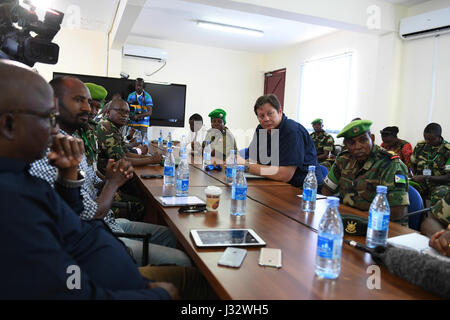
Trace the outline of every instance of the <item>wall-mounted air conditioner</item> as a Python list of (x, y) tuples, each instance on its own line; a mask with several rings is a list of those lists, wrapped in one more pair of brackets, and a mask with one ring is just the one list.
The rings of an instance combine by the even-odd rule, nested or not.
[(166, 51), (162, 49), (149, 47), (134, 45), (124, 44), (122, 52), (124, 57), (133, 57), (149, 59), (154, 60), (161, 62), (163, 61), (167, 61), (168, 54), (167, 51)]
[(415, 16), (405, 18), (400, 21), (400, 25), (399, 32), (401, 39), (408, 40), (415, 39), (439, 35), (450, 32), (450, 7), (447, 8), (429, 12)]

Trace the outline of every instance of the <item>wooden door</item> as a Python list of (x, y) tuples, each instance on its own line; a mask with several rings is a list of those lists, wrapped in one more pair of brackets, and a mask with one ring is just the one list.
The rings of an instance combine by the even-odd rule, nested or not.
[(284, 102), (285, 84), (286, 68), (265, 73), (264, 91), (264, 95), (268, 94), (272, 94), (276, 95), (281, 104), (284, 111)]

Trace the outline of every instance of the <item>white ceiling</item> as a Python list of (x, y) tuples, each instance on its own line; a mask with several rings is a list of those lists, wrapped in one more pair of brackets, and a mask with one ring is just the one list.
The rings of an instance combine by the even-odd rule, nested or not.
[[(285, 20), (266, 16), (248, 13), (177, 0), (148, 0), (133, 28), (131, 34), (154, 38), (198, 44), (231, 49), (255, 52), (267, 52), (285, 46), (315, 38), (335, 31), (335, 29), (312, 25), (289, 20)], [(264, 36), (259, 38), (243, 35), (233, 34), (202, 29), (195, 24), (197, 20), (214, 22), (264, 31)]]
[[(331, 28), (261, 15), (210, 6), (204, 4), (178, 0), (147, 0), (129, 35), (136, 35), (166, 40), (176, 41), (254, 52), (266, 52), (276, 50), (282, 47), (313, 39), (335, 31)], [(52, 8), (65, 12), (65, 18), (63, 22), (63, 27), (67, 27), (69, 22), (73, 22), (74, 16), (74, 8), (79, 10), (81, 19), (81, 29), (109, 32), (116, 13), (119, 0), (45, 0), (50, 3)], [(201, 20), (245, 27), (264, 31), (265, 35), (261, 38), (254, 38), (249, 36), (232, 34), (202, 29), (196, 26), (196, 20)], [(410, 6), (425, 2), (430, 0), (382, 0), (397, 5)]]
[(431, 1), (429, 0), (383, 0), (383, 1), (391, 3), (395, 5), (400, 5), (409, 7), (415, 5), (426, 2)]
[[(45, 2), (50, 4), (50, 8), (66, 13), (61, 27), (68, 27), (74, 23), (79, 13), (80, 21), (80, 27), (83, 29), (105, 32), (109, 32), (115, 15), (117, 5), (120, 0), (46, 0)], [(44, 12), (38, 9), (39, 18), (43, 19)], [(41, 0), (34, 0), (37, 1)]]

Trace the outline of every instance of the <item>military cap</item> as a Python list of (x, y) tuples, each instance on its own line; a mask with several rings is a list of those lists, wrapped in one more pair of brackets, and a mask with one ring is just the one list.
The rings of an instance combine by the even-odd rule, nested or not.
[(360, 135), (370, 130), (370, 126), (371, 126), (373, 122), (369, 120), (355, 120), (346, 125), (337, 136), (337, 138), (343, 137), (346, 138), (352, 138)]
[(323, 122), (323, 120), (319, 118), (318, 118), (314, 120), (310, 123), (313, 124), (319, 123), (322, 124)]
[(345, 234), (349, 235), (358, 236), (365, 236), (367, 231), (368, 223), (368, 219), (359, 216), (347, 214), (345, 214), (341, 215)]
[(225, 125), (226, 123), (226, 112), (222, 109), (217, 108), (211, 112), (210, 112), (208, 116), (213, 119), (215, 118), (222, 119), (223, 121)]
[(92, 83), (85, 83), (86, 86), (89, 90), (91, 95), (91, 99), (100, 101), (103, 104), (101, 105), (103, 108), (104, 102), (104, 101), (108, 93), (106, 89), (103, 87), (99, 85)]

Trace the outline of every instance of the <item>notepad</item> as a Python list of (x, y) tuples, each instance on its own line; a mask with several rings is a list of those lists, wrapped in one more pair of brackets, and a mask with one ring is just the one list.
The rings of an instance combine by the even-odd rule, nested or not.
[(423, 235), (416, 233), (412, 233), (394, 237), (392, 237), (387, 239), (388, 244), (399, 248), (413, 250), (418, 252), (422, 254), (427, 254), (450, 262), (450, 258), (441, 255), (438, 251), (433, 248), (429, 246), (429, 238)]
[(161, 196), (156, 199), (164, 206), (181, 206), (190, 205), (205, 204), (205, 202), (199, 198), (195, 196), (179, 197), (176, 196), (164, 197)]

